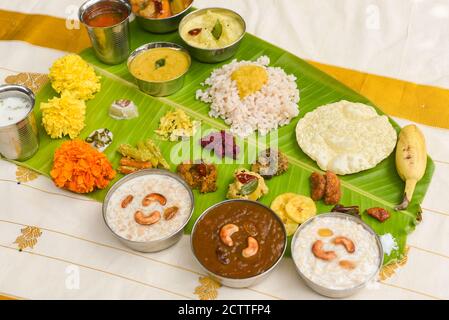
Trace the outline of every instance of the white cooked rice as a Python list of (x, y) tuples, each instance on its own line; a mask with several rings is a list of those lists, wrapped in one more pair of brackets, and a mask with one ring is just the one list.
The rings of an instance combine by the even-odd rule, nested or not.
[[(221, 117), (226, 123), (231, 126), (230, 130), (232, 134), (242, 137), (247, 137), (257, 130), (261, 135), (265, 135), (270, 131), (287, 124), (295, 117), (299, 114), (298, 103), (300, 98), (295, 75), (287, 75), (283, 69), (278, 67), (268, 67), (270, 60), (268, 56), (261, 56), (255, 61), (240, 61), (234, 60), (220, 68), (214, 70), (210, 76), (202, 85), (208, 87), (204, 90), (197, 90), (195, 98), (211, 105), (209, 115), (216, 118)], [(257, 65), (265, 68), (268, 74), (268, 82), (263, 86), (261, 90), (248, 96), (241, 100), (239, 94), (235, 81), (231, 80), (231, 74), (237, 69), (244, 65)]]

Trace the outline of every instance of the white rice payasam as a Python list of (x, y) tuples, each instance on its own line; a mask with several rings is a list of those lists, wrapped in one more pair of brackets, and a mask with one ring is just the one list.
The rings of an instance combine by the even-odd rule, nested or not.
[[(369, 232), (360, 224), (348, 218), (336, 217), (326, 217), (320, 218), (318, 217), (298, 231), (295, 243), (292, 244), (293, 258), (298, 268), (304, 276), (314, 283), (326, 288), (334, 290), (341, 290), (354, 288), (365, 283), (372, 278), (377, 273), (381, 259), (378, 244), (375, 236)], [(312, 246), (318, 239), (324, 243), (323, 250), (328, 251), (332, 251), (337, 255), (334, 259), (327, 261), (316, 257), (312, 251)], [(333, 239), (340, 236), (346, 237), (351, 240), (355, 246), (355, 252), (349, 253), (343, 245), (338, 245), (333, 243)], [(353, 268), (345, 268), (340, 265), (341, 261), (348, 261), (352, 264)], [(326, 233), (320, 232), (323, 228), (332, 231)]]
[[(192, 209), (193, 204), (187, 187), (182, 184), (174, 178), (166, 175), (157, 174), (146, 175), (138, 176), (126, 182), (116, 189), (109, 200), (105, 216), (105, 220), (114, 233), (123, 238), (131, 241), (142, 242), (148, 242), (163, 239), (177, 232), (184, 224), (189, 217)], [(134, 216), (137, 210), (143, 211), (146, 215), (156, 210), (161, 213), (161, 218), (158, 222), (151, 225), (142, 225), (136, 222)], [(166, 200), (166, 204), (162, 205), (157, 201), (146, 207), (142, 206), (142, 201), (148, 194), (156, 193), (162, 195)], [(176, 206), (179, 210), (173, 218), (169, 220), (164, 219), (163, 214), (164, 210)], [(126, 208), (122, 208), (122, 202), (128, 195), (132, 195), (133, 199)]]

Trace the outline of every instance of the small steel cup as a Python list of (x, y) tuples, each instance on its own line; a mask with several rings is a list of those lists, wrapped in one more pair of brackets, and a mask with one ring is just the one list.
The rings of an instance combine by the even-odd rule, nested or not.
[(179, 13), (169, 17), (165, 18), (148, 18), (135, 14), (136, 20), (140, 27), (149, 32), (154, 33), (160, 34), (167, 33), (175, 31), (178, 27), (180, 22), (184, 16), (186, 16), (191, 9), (193, 4), (193, 0), (189, 6)]
[[(128, 2), (121, 0), (87, 0), (79, 9), (79, 19), (85, 26), (88, 32), (95, 53), (98, 59), (104, 63), (109, 64), (118, 64), (126, 60), (130, 52), (129, 35), (129, 19), (131, 12), (131, 8)], [(100, 14), (119, 11), (126, 15), (125, 19), (116, 25), (105, 27), (94, 27), (87, 24), (87, 20)]]
[(29, 88), (19, 85), (0, 85), (0, 98), (13, 97), (22, 97), (28, 100), (31, 105), (31, 107), (27, 115), (16, 123), (4, 126), (0, 126), (0, 154), (7, 159), (12, 160), (22, 161), (32, 157), (37, 151), (39, 147), (39, 142), (38, 131), (35, 119), (34, 112), (35, 97), (33, 93)]

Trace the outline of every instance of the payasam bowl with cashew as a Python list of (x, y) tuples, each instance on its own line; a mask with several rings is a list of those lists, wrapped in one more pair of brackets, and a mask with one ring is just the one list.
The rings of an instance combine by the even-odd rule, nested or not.
[(380, 239), (374, 230), (357, 217), (342, 213), (324, 213), (309, 219), (298, 228), (291, 241), (292, 257), (299, 275), (310, 288), (322, 295), (333, 298), (344, 298), (355, 294), (367, 286), (370, 282), (375, 281), (383, 263), (384, 254)]
[(220, 202), (210, 207), (199, 217), (194, 226), (191, 237), (191, 243), (193, 254), (203, 269), (213, 277), (219, 280), (223, 285), (236, 288), (242, 288), (254, 285), (266, 278), (278, 265), (287, 247), (287, 235), (283, 224), (279, 217), (269, 208), (258, 202), (241, 199), (234, 199)]
[(175, 244), (181, 239), (184, 229), (191, 217), (194, 209), (194, 196), (187, 184), (177, 175), (163, 169), (144, 169), (128, 175), (116, 182), (106, 195), (103, 205), (103, 215), (105, 223), (113, 234), (123, 243), (131, 249), (142, 252), (154, 252), (163, 250)]

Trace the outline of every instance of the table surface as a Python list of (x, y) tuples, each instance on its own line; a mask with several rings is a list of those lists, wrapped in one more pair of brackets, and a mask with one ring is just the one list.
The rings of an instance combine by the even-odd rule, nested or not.
[[(160, 253), (144, 254), (133, 252), (124, 247), (109, 234), (102, 220), (100, 203), (57, 189), (50, 180), (0, 159), (0, 295), (31, 299), (61, 298), (72, 299), (106, 298), (137, 299), (321, 299), (298, 278), (291, 259), (284, 258), (278, 269), (263, 283), (249, 289), (234, 289), (223, 287), (204, 275), (192, 257), (187, 235), (175, 246)], [(242, 14), (247, 22), (249, 31), (303, 58), (383, 76), (449, 89), (449, 0), (398, 0), (394, 1), (368, 0), (313, 1), (263, 0), (197, 0), (196, 7), (217, 6), (232, 8)], [(436, 168), (433, 180), (423, 204), (423, 221), (408, 239), (408, 259), (383, 271), (383, 278), (352, 298), (357, 299), (449, 299), (449, 190), (449, 130), (419, 124), (426, 137), (429, 155), (434, 159)], [(34, 45), (24, 41), (3, 40), (0, 26), (0, 80), (11, 79), (38, 85), (54, 60), (67, 52)], [(0, 10), (47, 15), (64, 19), (73, 15), (83, 0), (11, 0), (0, 2)], [(394, 118), (402, 125), (409, 124), (409, 120)], [(32, 27), (25, 32), (34, 33)]]

